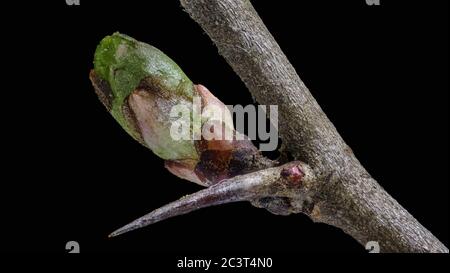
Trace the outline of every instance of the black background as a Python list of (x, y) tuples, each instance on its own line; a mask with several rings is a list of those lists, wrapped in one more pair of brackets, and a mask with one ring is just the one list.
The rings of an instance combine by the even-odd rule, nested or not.
[[(336, 228), (321, 224), (313, 224), (305, 215), (276, 216), (243, 202), (205, 209), (183, 216), (177, 217), (113, 239), (106, 238), (111, 231), (152, 210), (183, 195), (199, 190), (199, 186), (177, 178), (164, 169), (162, 161), (128, 136), (105, 110), (94, 93), (88, 78), (96, 45), (104, 36), (119, 31), (159, 48), (179, 64), (193, 82), (204, 84), (226, 104), (247, 104), (253, 102), (244, 85), (227, 64), (202, 29), (184, 12), (177, 1), (81, 1), (81, 6), (68, 6), (62, 1), (5, 2), (2, 7), (3, 77), (2, 99), (3, 150), (1, 192), (2, 220), (0, 238), (2, 251), (47, 251), (64, 252), (66, 241), (78, 240), (82, 252), (129, 252), (142, 251), (158, 253), (193, 254), (207, 253), (237, 255), (242, 252), (253, 255), (289, 252), (366, 252), (357, 242)], [(383, 1), (381, 6), (367, 6), (364, 0), (344, 1), (302, 1), (253, 1), (254, 6), (309, 89), (363, 164), (382, 186), (448, 247), (448, 1)]]

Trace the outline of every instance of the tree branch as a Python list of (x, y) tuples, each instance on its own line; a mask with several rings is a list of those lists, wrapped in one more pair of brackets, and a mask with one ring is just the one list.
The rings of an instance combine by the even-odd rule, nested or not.
[(297, 159), (309, 164), (318, 178), (319, 187), (315, 188), (316, 192), (312, 196), (310, 216), (314, 221), (327, 223), (340, 228), (364, 245), (369, 241), (379, 241), (381, 252), (448, 252), (447, 248), (396, 201), (369, 175), (340, 136), (300, 78), (248, 0), (181, 0), (181, 4), (189, 14), (206, 32), (216, 45), (220, 53), (244, 82), (257, 101), (262, 104), (275, 104), (279, 105), (280, 123), (280, 135), (286, 149)]

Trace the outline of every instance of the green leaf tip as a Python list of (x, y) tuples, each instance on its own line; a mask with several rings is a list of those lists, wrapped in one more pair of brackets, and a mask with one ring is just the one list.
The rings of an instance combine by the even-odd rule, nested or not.
[(193, 94), (193, 84), (175, 62), (158, 49), (152, 46), (134, 39), (126, 35), (117, 32), (112, 35), (104, 38), (97, 47), (94, 58), (94, 70), (97, 75), (108, 83), (112, 92), (112, 98), (111, 113), (124, 129), (136, 138), (136, 132), (129, 132), (134, 129), (127, 123), (122, 110), (127, 98), (139, 85), (146, 78), (157, 84), (159, 88), (171, 93), (180, 94), (191, 98)]
[[(102, 86), (104, 91), (104, 86), (108, 86), (108, 102), (103, 101), (114, 118), (131, 136), (146, 146), (163, 159), (196, 159), (197, 155), (192, 141), (174, 141), (169, 136), (168, 112), (163, 111), (171, 108), (172, 103), (183, 101), (191, 101), (195, 91), (194, 85), (175, 62), (155, 47), (136, 40), (124, 34), (115, 33), (104, 38), (97, 47), (94, 58), (94, 70), (90, 77), (95, 87)], [(137, 89), (143, 89), (155, 95), (149, 97), (142, 93), (137, 94)], [(150, 105), (157, 103), (158, 107), (148, 107), (142, 104)], [(151, 124), (143, 124), (146, 120), (151, 120)], [(141, 119), (135, 115), (138, 109)]]

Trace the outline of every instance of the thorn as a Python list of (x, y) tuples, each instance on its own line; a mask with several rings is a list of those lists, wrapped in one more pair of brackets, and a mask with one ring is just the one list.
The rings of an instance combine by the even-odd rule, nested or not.
[(208, 188), (201, 190), (190, 195), (185, 196), (176, 201), (172, 202), (157, 209), (112, 232), (108, 237), (114, 237), (136, 229), (142, 228), (160, 221), (176, 216), (185, 214), (206, 207), (234, 202), (251, 200), (257, 196), (259, 192), (258, 188), (263, 185), (264, 179), (255, 179), (255, 172), (246, 175), (238, 176), (220, 182)]
[[(223, 180), (207, 188), (183, 197), (178, 200), (165, 205), (155, 210), (112, 232), (108, 237), (114, 237), (155, 223), (172, 217), (185, 214), (203, 208), (227, 203), (243, 201), (252, 201), (258, 198), (267, 197), (275, 197), (279, 194), (284, 194), (282, 190), (286, 189), (281, 174), (284, 169), (299, 166), (302, 162), (294, 161), (281, 166), (265, 169), (246, 174), (233, 177), (229, 179)], [(300, 175), (300, 168), (298, 169), (293, 169), (295, 175)]]

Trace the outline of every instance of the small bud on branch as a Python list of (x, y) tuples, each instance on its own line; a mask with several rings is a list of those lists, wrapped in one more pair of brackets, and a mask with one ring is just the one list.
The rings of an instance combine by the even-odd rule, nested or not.
[[(162, 52), (151, 46), (121, 34), (116, 33), (103, 39), (97, 48), (94, 59), (94, 68), (90, 74), (90, 79), (99, 98), (119, 124), (135, 139), (165, 160), (165, 167), (178, 177), (210, 187), (162, 207), (111, 234), (113, 236), (204, 207), (238, 201), (249, 201), (256, 206), (266, 208), (270, 211), (279, 214), (287, 214), (301, 211), (307, 195), (308, 181), (312, 181), (313, 175), (308, 166), (300, 162), (289, 163), (281, 167), (271, 168), (278, 163), (265, 158), (247, 137), (234, 138), (240, 133), (235, 131), (231, 115), (226, 106), (205, 87), (201, 85), (194, 85), (176, 64)], [(207, 133), (212, 138), (174, 139), (171, 125), (172, 120), (171, 111), (174, 106), (184, 105), (191, 106), (196, 97), (201, 98), (203, 114), (197, 124), (193, 117), (189, 116), (189, 124), (193, 124), (189, 134), (197, 126), (211, 125), (218, 121), (215, 117), (218, 112), (224, 113), (225, 118), (220, 120), (220, 124)], [(224, 133), (231, 133), (232, 139), (220, 138)]]
[(226, 106), (219, 100), (205, 87), (201, 85), (194, 85), (179, 67), (172, 60), (159, 50), (147, 44), (135, 40), (123, 34), (116, 33), (104, 38), (96, 49), (94, 60), (94, 68), (90, 74), (91, 81), (100, 99), (119, 124), (135, 139), (166, 161), (165, 167), (174, 174), (182, 178), (205, 186), (214, 184), (221, 180), (240, 174), (275, 165), (275, 163), (263, 157), (248, 139), (240, 140), (224, 140), (213, 136), (222, 132), (213, 131), (211, 139), (174, 139), (171, 134), (172, 117), (169, 115), (173, 106), (186, 105), (192, 108), (193, 100), (196, 96), (202, 100), (203, 114), (201, 120), (197, 121), (190, 117), (192, 126), (201, 127), (208, 123), (214, 122), (214, 113), (223, 112), (227, 116), (219, 128), (230, 131), (232, 135), (238, 134), (234, 129), (231, 116)]

